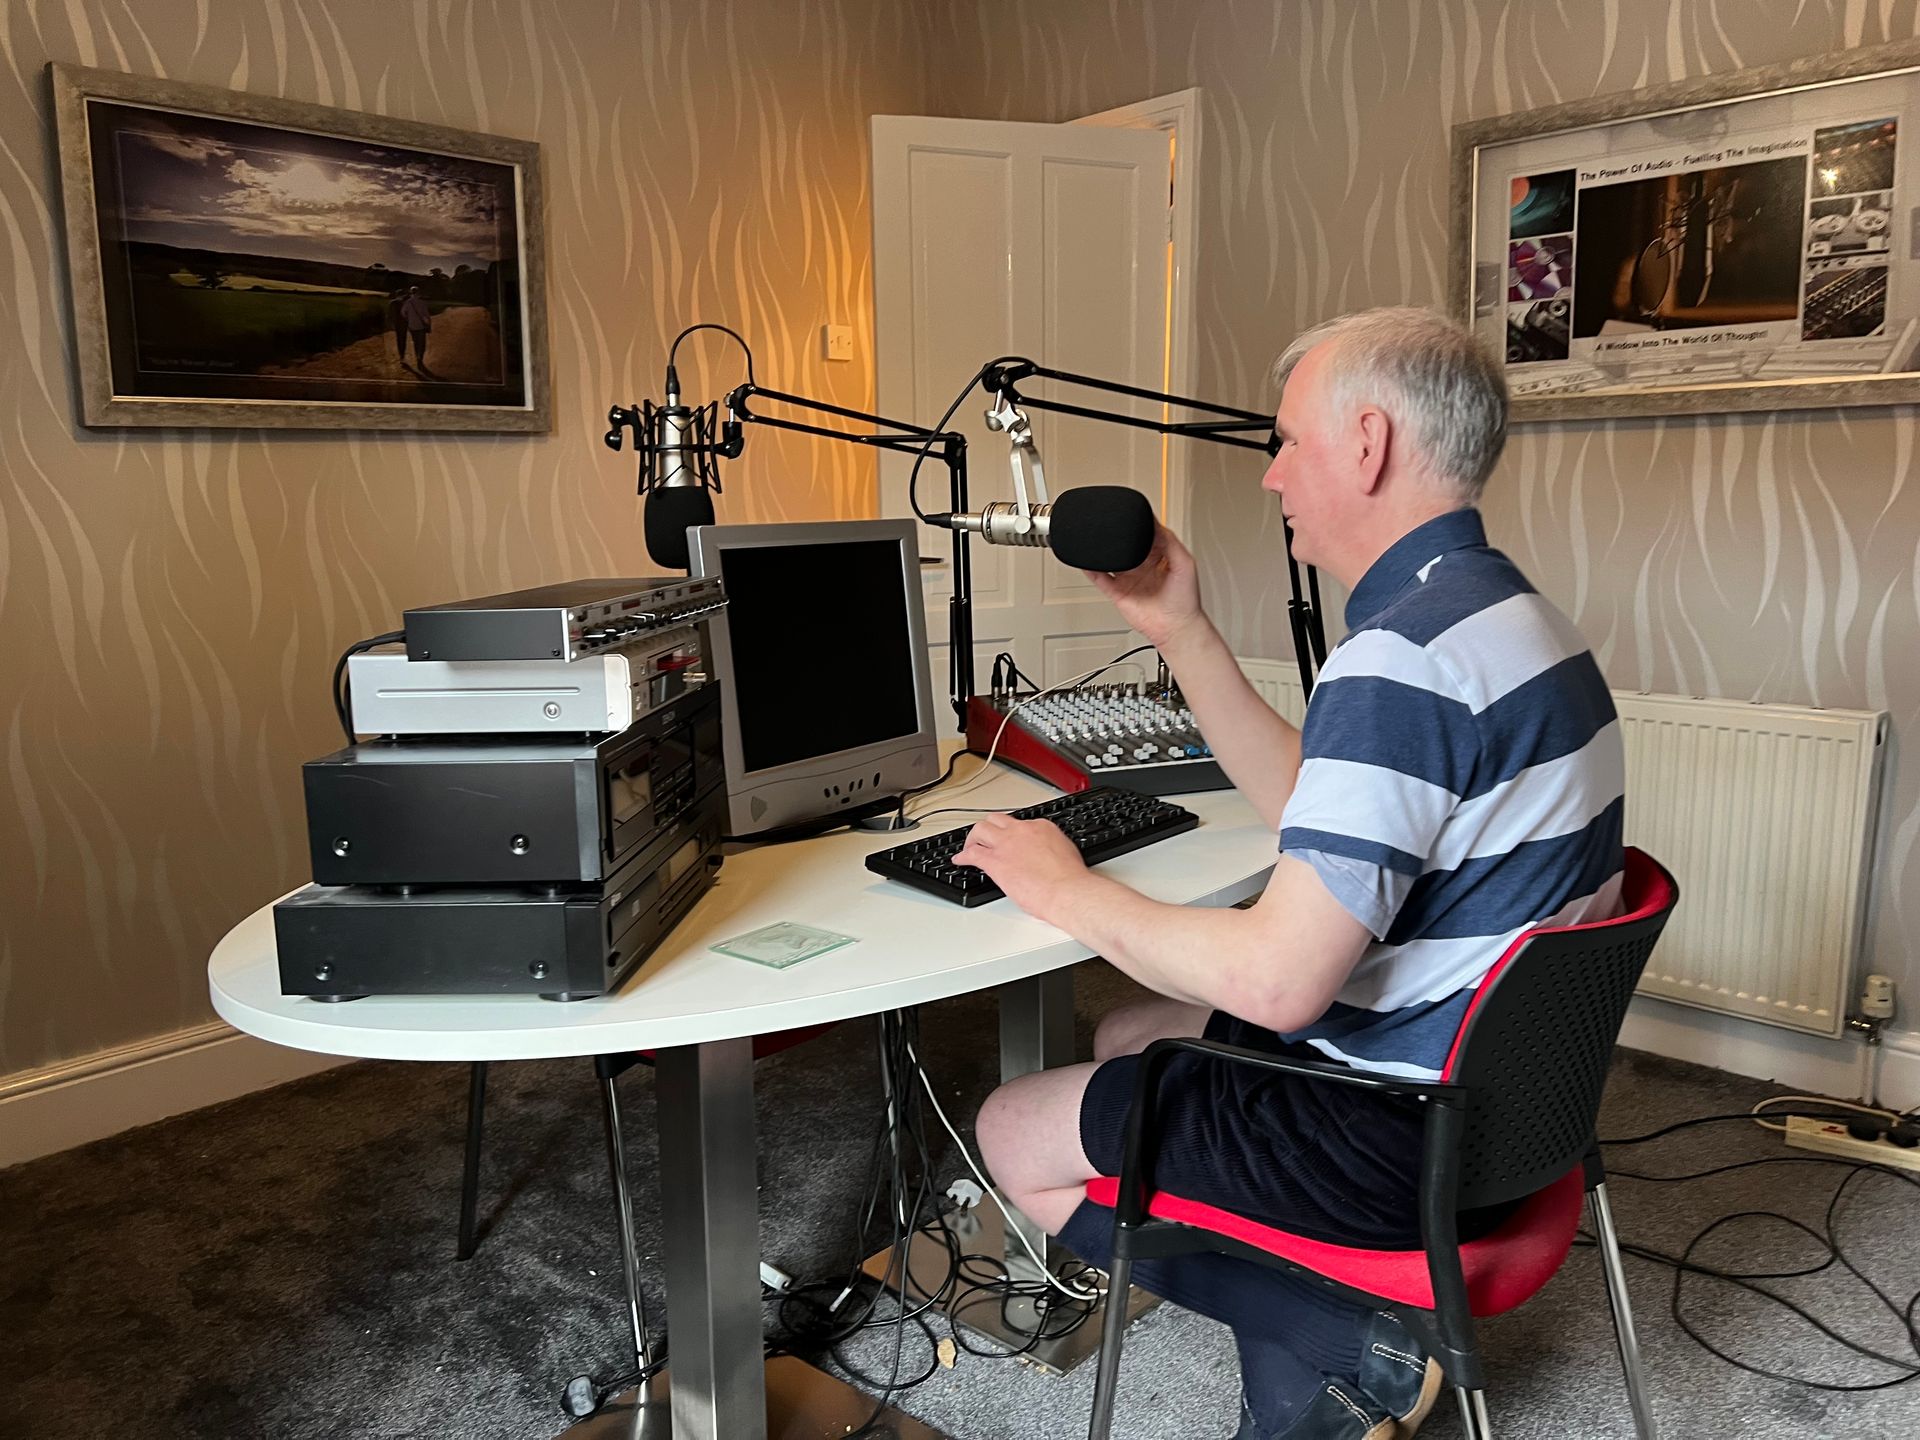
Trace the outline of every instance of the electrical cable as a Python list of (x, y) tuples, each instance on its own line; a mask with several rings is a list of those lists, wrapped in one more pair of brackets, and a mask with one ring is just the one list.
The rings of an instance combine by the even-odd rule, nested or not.
[(399, 630), (355, 642), (347, 647), (340, 656), (333, 671), (331, 688), (334, 707), (348, 747), (357, 742), (350, 718), (350, 682), (345, 678), (350, 656), (387, 644), (405, 641), (405, 630)]
[[(1134, 648), (1097, 667), (1013, 702), (1003, 716), (996, 730), (981, 770), (951, 795), (942, 798), (949, 800), (968, 793), (983, 783), (987, 777), (986, 773), (997, 753), (999, 745), (1013, 716), (1026, 705), (1051, 694), (1072, 688), (1126, 661), (1135, 655), (1154, 648), (1150, 645), (1142, 645)], [(918, 820), (919, 815), (907, 817)]]
[(969, 379), (937, 422), (916, 455), (908, 479), (908, 502), (913, 513), (922, 523), (932, 524), (931, 518), (921, 507), (917, 499), (917, 482), (922, 464), (946, 428), (953, 415), (975, 387), (981, 383), (994, 366), (1023, 358), (1012, 356), (1001, 356), (987, 362)]
[[(1774, 1123), (1762, 1117), (1763, 1111), (1774, 1105), (1793, 1104), (1820, 1106), (1884, 1118), (1890, 1126), (1903, 1118), (1895, 1112), (1882, 1107), (1859, 1104), (1855, 1102), (1800, 1095), (1783, 1095), (1764, 1099), (1756, 1103), (1751, 1112), (1760, 1127), (1781, 1134), (1786, 1128), (1784, 1123)], [(1843, 1120), (1847, 1117), (1823, 1115), (1815, 1118)]]
[[(1816, 1155), (1770, 1155), (1679, 1174), (1664, 1175), (1609, 1168), (1608, 1177), (1658, 1184), (1686, 1183), (1766, 1165), (1839, 1167), (1847, 1171), (1828, 1200), (1821, 1229), (1775, 1211), (1740, 1211), (1718, 1217), (1696, 1233), (1677, 1257), (1639, 1244), (1621, 1242), (1622, 1252), (1673, 1270), (1668, 1309), (1677, 1327), (1710, 1354), (1741, 1371), (1821, 1391), (1860, 1392), (1892, 1388), (1920, 1377), (1920, 1329), (1914, 1321), (1920, 1290), (1901, 1305), (1851, 1261), (1841, 1241), (1837, 1222), (1841, 1203), (1863, 1174), (1889, 1177), (1920, 1190), (1920, 1179), (1887, 1166)], [(1852, 1383), (1819, 1380), (1754, 1365), (1729, 1355), (1699, 1332), (1684, 1311), (1685, 1279), (1690, 1275), (1735, 1286), (1783, 1308), (1847, 1350), (1903, 1372), (1891, 1378)], [(1916, 1359), (1891, 1355), (1847, 1337), (1799, 1304), (1758, 1281), (1804, 1278), (1831, 1270), (1837, 1264), (1866, 1286), (1880, 1306), (1899, 1322)], [(1825, 1258), (1798, 1269), (1726, 1270), (1693, 1259), (1700, 1246), (1725, 1226), (1756, 1220), (1781, 1223), (1808, 1236), (1825, 1248)], [(1758, 1116), (1766, 1106), (1788, 1103), (1810, 1103), (1828, 1108), (1828, 1113), (1795, 1112), (1814, 1119), (1845, 1120), (1833, 1110), (1892, 1115), (1873, 1107), (1815, 1097), (1781, 1096), (1763, 1102), (1746, 1113), (1694, 1117), (1640, 1136), (1598, 1142), (1604, 1146), (1636, 1145), (1698, 1125), (1742, 1121), (1778, 1128)], [(1575, 1243), (1592, 1245), (1595, 1239), (1583, 1233)]]
[(670, 345), (668, 368), (674, 368), (679, 344), (693, 333), (702, 330), (715, 330), (726, 334), (736, 341), (745, 354), (747, 385), (757, 387), (753, 365), (753, 356), (750, 346), (739, 334), (725, 325), (710, 322), (692, 325), (683, 329)]
[(991, 1197), (1007, 1222), (1008, 1232), (1014, 1235), (1046, 1279), (1070, 1297), (1083, 1300), (1098, 1299), (1098, 1292), (1088, 1293), (1073, 1289), (1055, 1277), (1021, 1230), (1013, 1224), (1014, 1212), (1002, 1199), (997, 1190), (987, 1178), (940, 1104), (930, 1078), (910, 1044), (908, 1054), (935, 1113), (958, 1148), (969, 1169), (987, 1196)]
[[(946, 1361), (928, 1312), (944, 1305), (954, 1349), (985, 1358), (1010, 1358), (1031, 1353), (1038, 1345), (1072, 1332), (1093, 1313), (1097, 1295), (1073, 1287), (1077, 1279), (1096, 1272), (1077, 1261), (1056, 1267), (1053, 1283), (1011, 1280), (1000, 1258), (965, 1253), (938, 1205), (933, 1186), (936, 1166), (930, 1141), (936, 1134), (924, 1116), (928, 1101), (976, 1177), (979, 1169), (942, 1110), (918, 1057), (920, 1042), (917, 1011), (880, 1015), (877, 1036), (885, 1102), (869, 1158), (868, 1175), (854, 1223), (854, 1258), (845, 1279), (799, 1283), (775, 1296), (777, 1333), (769, 1340), (767, 1353), (830, 1354), (837, 1366), (877, 1395), (873, 1413), (844, 1439), (872, 1434), (895, 1396), (934, 1377)], [(863, 1332), (889, 1326), (894, 1328), (887, 1369), (875, 1375), (843, 1354), (842, 1345)], [(1013, 1348), (985, 1348), (965, 1338), (963, 1315), (994, 1302), (1001, 1308), (1001, 1331), (1021, 1338)], [(865, 1268), (868, 1239), (885, 1206), (888, 1263), (878, 1277)], [(943, 1261), (938, 1277), (914, 1274), (912, 1242), (927, 1239)], [(930, 1346), (927, 1360), (908, 1366), (905, 1344), (910, 1327)], [(1012, 1314), (1013, 1305), (1031, 1305), (1032, 1320)]]

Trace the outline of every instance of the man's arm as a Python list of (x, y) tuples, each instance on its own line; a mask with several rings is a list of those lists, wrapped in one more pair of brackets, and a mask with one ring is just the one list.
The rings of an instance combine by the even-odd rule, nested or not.
[(1203, 734), (1225, 772), (1270, 827), (1277, 828), (1300, 766), (1300, 732), (1264, 703), (1240, 669), (1229, 647), (1201, 608), (1196, 570), (1191, 552), (1164, 526), (1159, 527), (1147, 559), (1134, 570), (1112, 574), (1084, 572), (1099, 591), (1113, 601), (1125, 620), (1155, 645), (1174, 673)]
[(1277, 830), (1301, 764), (1301, 733), (1259, 697), (1220, 633), (1203, 614), (1188, 631), (1171, 638), (1160, 648), (1211, 750), (1236, 789), (1248, 800), (1269, 828)]
[(1157, 902), (1086, 868), (1073, 844), (1051, 823), (990, 815), (978, 822), (955, 861), (981, 867), (1025, 911), (1063, 930), (1145, 986), (1174, 999), (1219, 1009), (1278, 1032), (1297, 1030), (1317, 1020), (1332, 1003), (1373, 936), (1334, 898), (1311, 865), (1282, 854), (1259, 901), (1250, 909), (1199, 909)]

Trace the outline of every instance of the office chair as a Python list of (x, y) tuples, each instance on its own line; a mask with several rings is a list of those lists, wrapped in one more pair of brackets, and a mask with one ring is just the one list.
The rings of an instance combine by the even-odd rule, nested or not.
[[(1577, 926), (1537, 928), (1520, 936), (1490, 970), (1463, 1018), (1439, 1081), (1409, 1080), (1200, 1040), (1160, 1039), (1144, 1051), (1125, 1138), (1121, 1176), (1097, 1178), (1085, 1187), (1088, 1200), (1115, 1209), (1110, 1296), (1125, 1296), (1133, 1260), (1211, 1250), (1314, 1276), (1333, 1290), (1368, 1307), (1391, 1304), (1455, 1385), (1468, 1440), (1491, 1440), (1474, 1318), (1502, 1313), (1529, 1298), (1558, 1270), (1574, 1240), (1584, 1194), (1598, 1242), (1636, 1431), (1641, 1440), (1655, 1437), (1594, 1127), (1611, 1056), (1633, 990), (1679, 895), (1674, 878), (1649, 855), (1628, 848), (1621, 917)], [(1382, 1252), (1315, 1241), (1152, 1188), (1158, 1087), (1167, 1064), (1183, 1052), (1205, 1054), (1314, 1082), (1335, 1083), (1415, 1098), (1426, 1105), (1420, 1195), (1423, 1249)], [(1127, 1306), (1107, 1304), (1090, 1439), (1108, 1440)], [(1462, 1244), (1457, 1237), (1457, 1212), (1516, 1201), (1521, 1205), (1493, 1234)]]
[[(637, 1064), (652, 1064), (653, 1051), (636, 1051), (594, 1056), (593, 1063), (601, 1094), (606, 1146), (618, 1223), (625, 1292), (636, 1368), (645, 1371), (654, 1361), (643, 1293), (639, 1281), (637, 1245), (621, 1129), (621, 1111), (616, 1079)], [(456, 1258), (460, 1261), (468, 1260), (477, 1248), (476, 1213), (488, 1062), (478, 1060), (470, 1065), (468, 1112)], [(753, 1038), (753, 1056), (756, 1061), (804, 1042), (834, 1027), (827, 1023)]]

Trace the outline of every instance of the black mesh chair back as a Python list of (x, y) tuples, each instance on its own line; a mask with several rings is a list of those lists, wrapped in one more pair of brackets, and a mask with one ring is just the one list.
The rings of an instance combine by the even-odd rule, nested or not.
[(1597, 1113), (1612, 1053), (1632, 994), (1678, 896), (1673, 876), (1647, 854), (1628, 848), (1621, 917), (1590, 925), (1534, 931), (1521, 939), (1484, 983), (1442, 1078), (1466, 1088), (1469, 1098), (1458, 1162), (1458, 1207), (1464, 1210), (1531, 1196), (1567, 1173), (1591, 1149)]

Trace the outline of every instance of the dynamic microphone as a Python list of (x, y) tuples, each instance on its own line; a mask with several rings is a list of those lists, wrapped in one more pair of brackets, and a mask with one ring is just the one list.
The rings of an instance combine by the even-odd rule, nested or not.
[(632, 428), (640, 458), (639, 490), (644, 499), (643, 529), (647, 553), (655, 564), (675, 570), (688, 570), (690, 562), (686, 532), (689, 527), (714, 524), (715, 514), (712, 495), (721, 489), (715, 457), (736, 458), (743, 447), (742, 425), (730, 409), (718, 443), (713, 439), (718, 406), (692, 407), (682, 404), (676, 368), (668, 363), (665, 384), (665, 404), (657, 407), (644, 400), (639, 408), (614, 406), (609, 411), (610, 428), (603, 440), (612, 450), (621, 448), (621, 427)]
[(1023, 506), (1016, 502), (992, 501), (978, 514), (947, 514), (930, 517), (933, 523), (977, 535), (990, 544), (1047, 547), (1064, 564), (1086, 570), (1116, 572), (1135, 569), (1148, 558), (1158, 526), (1151, 504), (1142, 493), (1124, 486), (1082, 486), (1061, 492), (1056, 500)]

